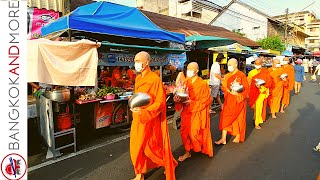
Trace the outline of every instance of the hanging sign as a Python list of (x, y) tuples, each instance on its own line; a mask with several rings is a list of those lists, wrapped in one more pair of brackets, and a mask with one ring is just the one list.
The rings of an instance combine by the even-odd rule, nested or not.
[[(99, 65), (108, 66), (131, 66), (134, 64), (134, 60), (135, 54), (131, 53), (123, 53), (114, 52), (110, 53), (99, 53)], [(151, 65), (153, 66), (157, 66), (164, 65), (168, 63), (168, 55), (166, 54), (155, 54), (157, 55), (151, 54)]]
[(168, 60), (169, 58), (169, 64), (176, 67), (178, 69), (182, 69), (184, 68), (184, 64), (187, 60), (186, 53), (181, 53), (183, 54), (169, 54)]
[(51, 10), (42, 9), (32, 8), (28, 8), (27, 14), (28, 34), (28, 38), (29, 40), (41, 38), (41, 28), (47, 24), (59, 18), (59, 12), (58, 12)]

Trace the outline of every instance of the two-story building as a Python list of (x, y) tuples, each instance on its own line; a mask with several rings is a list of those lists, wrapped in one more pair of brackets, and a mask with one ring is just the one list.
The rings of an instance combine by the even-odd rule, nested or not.
[(217, 26), (223, 27), (229, 30), (234, 30), (243, 33), (246, 37), (255, 41), (267, 37), (268, 33), (268, 20), (269, 16), (262, 12), (242, 2), (238, 1), (234, 1), (231, 3), (229, 3), (223, 11), (217, 17), (213, 18), (212, 25)]
[(320, 50), (320, 20), (314, 20), (307, 25), (306, 29), (306, 33), (310, 35), (310, 37), (306, 38), (306, 47), (309, 51), (313, 52), (318, 51)]
[(156, 13), (170, 16), (201, 23), (208, 24), (213, 18), (219, 14), (219, 12), (224, 8), (210, 1), (206, 0), (150, 0), (137, 0), (137, 7), (140, 7), (140, 9), (153, 12)]
[[(282, 22), (282, 26), (283, 28), (286, 24), (288, 27), (287, 36), (287, 40), (288, 44), (294, 47), (298, 47), (297, 46), (305, 48), (310, 51), (314, 51), (317, 46), (319, 49), (320, 45), (316, 46), (317, 45), (315, 42), (318, 37), (319, 39), (319, 27), (317, 30), (317, 22), (315, 22), (316, 18), (316, 17), (313, 12), (305, 11), (301, 11), (303, 12), (290, 13), (286, 15), (279, 15), (272, 18), (276, 20)], [(318, 31), (318, 34), (315, 32)]]

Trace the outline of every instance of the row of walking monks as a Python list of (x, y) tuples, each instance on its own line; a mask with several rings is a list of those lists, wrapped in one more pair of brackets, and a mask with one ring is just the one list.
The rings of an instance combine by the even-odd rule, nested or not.
[[(182, 102), (180, 97), (174, 96), (176, 111), (182, 110), (181, 117), (181, 127), (180, 132), (185, 152), (176, 161), (172, 154), (166, 116), (166, 93), (161, 80), (158, 75), (151, 71), (149, 66), (150, 60), (150, 55), (146, 52), (140, 52), (135, 57), (136, 70), (140, 73), (137, 77), (135, 83), (135, 93), (142, 92), (147, 93), (151, 96), (151, 101), (149, 105), (145, 107), (130, 109), (133, 113), (133, 120), (130, 135), (130, 152), (131, 158), (136, 175), (135, 180), (140, 180), (144, 179), (144, 174), (150, 169), (155, 168), (164, 167), (164, 173), (167, 180), (176, 180), (175, 169), (178, 164), (191, 157), (191, 151), (204, 153), (210, 157), (214, 157), (213, 144), (210, 125), (210, 110), (213, 99), (211, 96), (208, 84), (197, 75), (199, 70), (198, 64), (192, 61), (187, 67), (187, 77), (184, 83), (188, 89), (189, 100)], [(294, 86), (294, 72), (293, 67), (289, 62), (289, 58), (284, 58), (285, 65), (281, 66), (278, 59), (273, 60), (273, 66), (267, 69), (262, 67), (263, 63), (261, 59), (256, 59), (255, 64), (256, 68), (249, 73), (248, 77), (238, 69), (238, 63), (236, 59), (230, 59), (228, 62), (228, 68), (230, 72), (225, 76), (222, 82), (222, 89), (224, 93), (224, 104), (220, 116), (220, 123), (219, 128), (222, 132), (221, 139), (215, 142), (216, 145), (226, 144), (226, 135), (230, 134), (235, 137), (233, 143), (245, 142), (246, 124), (247, 101), (249, 106), (254, 112), (254, 122), (257, 130), (261, 128), (260, 124), (266, 121), (267, 106), (269, 106), (272, 118), (276, 118), (278, 112), (284, 112), (285, 108), (289, 105), (290, 92)], [(234, 82), (240, 83), (244, 88), (242, 92), (236, 92), (230, 89)], [(253, 82), (257, 79), (265, 80), (265, 84), (260, 86)], [(284, 73), (288, 74), (287, 78), (279, 78)]]

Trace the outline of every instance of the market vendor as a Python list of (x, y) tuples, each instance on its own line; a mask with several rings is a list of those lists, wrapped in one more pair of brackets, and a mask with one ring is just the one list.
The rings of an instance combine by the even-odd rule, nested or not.
[(128, 83), (128, 80), (124, 80), (122, 75), (122, 71), (120, 70), (120, 66), (119, 68), (118, 66), (114, 68), (112, 72), (111, 85), (111, 86), (116, 87), (121, 87), (125, 84)]
[(103, 83), (107, 85), (108, 86), (110, 85), (111, 81), (111, 74), (109, 70), (109, 68), (105, 69), (104, 66), (100, 66), (101, 71), (100, 76), (101, 80), (102, 78)]
[(134, 81), (136, 77), (136, 73), (132, 66), (129, 66), (129, 69), (127, 71), (127, 75), (130, 81), (134, 82)]

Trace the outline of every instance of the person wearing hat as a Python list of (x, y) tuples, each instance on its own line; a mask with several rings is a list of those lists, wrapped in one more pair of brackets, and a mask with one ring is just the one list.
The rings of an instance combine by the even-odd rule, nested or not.
[(296, 94), (300, 93), (301, 87), (301, 83), (305, 80), (306, 80), (304, 68), (302, 65), (301, 67), (302, 61), (303, 60), (299, 59), (296, 61), (296, 65), (294, 66), (295, 76), (295, 85), (294, 90), (295, 88), (295, 94), (298, 95)]
[[(217, 56), (216, 61), (212, 64), (210, 72), (210, 77), (209, 84), (211, 88), (211, 96), (215, 99), (216, 97), (218, 104), (219, 102), (220, 107), (223, 108), (223, 105), (220, 98), (220, 85), (222, 77), (221, 74), (220, 64), (223, 59), (225, 59), (223, 53), (219, 53)], [(216, 113), (216, 112), (211, 110), (210, 112), (212, 113)]]

